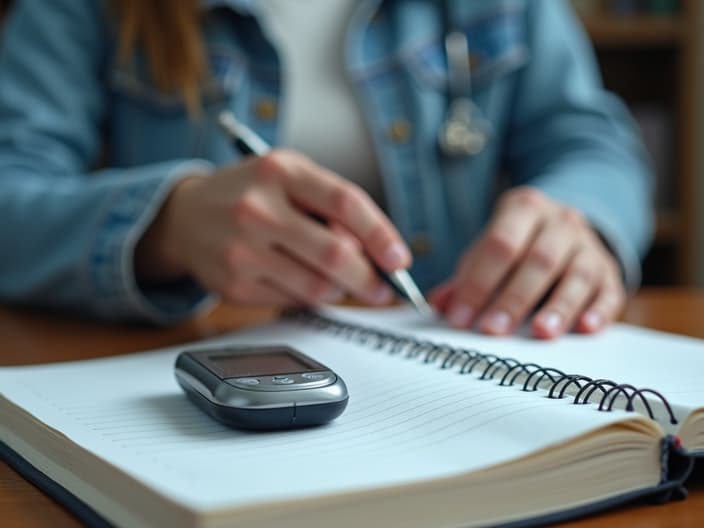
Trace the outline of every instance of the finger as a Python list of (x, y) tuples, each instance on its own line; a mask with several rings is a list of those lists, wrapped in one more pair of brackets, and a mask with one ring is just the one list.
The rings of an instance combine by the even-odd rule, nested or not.
[(268, 265), (256, 271), (258, 279), (272, 285), (276, 289), (287, 293), (304, 304), (313, 305), (324, 303), (335, 303), (341, 301), (344, 297), (344, 292), (327, 277), (293, 259), (288, 255), (275, 250), (269, 252)]
[(220, 270), (217, 290), (227, 299), (243, 302), (253, 302), (252, 292), (256, 285), (265, 283), (299, 303), (314, 305), (324, 302), (337, 302), (343, 298), (342, 290), (325, 277), (288, 256), (269, 247), (240, 241), (231, 245), (227, 253), (225, 265)]
[(544, 306), (534, 317), (532, 323), (533, 332), (536, 337), (547, 339), (555, 338), (572, 328), (577, 318), (599, 289), (603, 275), (603, 268), (594, 262), (593, 254), (588, 251), (579, 251), (569, 264), (566, 271), (559, 284)]
[(262, 158), (259, 164), (259, 172), (281, 174), (284, 187), (291, 200), (306, 210), (321, 215), (327, 220), (334, 220), (350, 231), (361, 243), (366, 253), (387, 271), (409, 267), (411, 263), (410, 251), (393, 225), (368, 195), (356, 185), (313, 163), (305, 157), (286, 151), (272, 153)]
[(361, 243), (350, 231), (340, 224), (336, 222), (330, 222), (329, 227), (335, 234), (344, 238), (353, 246), (361, 252), (363, 248)]
[(608, 273), (607, 277), (604, 282), (595, 299), (587, 308), (585, 312), (579, 317), (577, 325), (577, 331), (584, 333), (594, 333), (600, 331), (619, 316), (625, 306), (627, 296), (620, 277), (619, 271), (615, 269)]
[(218, 293), (225, 301), (236, 304), (244, 304), (254, 306), (267, 306), (276, 307), (300, 305), (300, 300), (288, 293), (276, 289), (260, 280), (252, 270), (260, 268), (260, 261), (265, 257), (256, 250), (240, 243), (232, 246), (225, 253), (224, 259), (220, 262), (211, 261), (202, 275), (200, 282), (206, 289)]
[(504, 335), (513, 331), (531, 309), (535, 307), (565, 268), (576, 249), (577, 244), (582, 243), (581, 232), (581, 217), (568, 209), (564, 209), (553, 217), (540, 231), (506, 284), (486, 312), (480, 323), (481, 330), (489, 334)]
[(368, 259), (350, 240), (350, 236), (338, 236), (327, 226), (314, 219), (287, 201), (277, 186), (266, 186), (247, 193), (239, 199), (235, 211), (235, 220), (240, 236), (264, 246), (281, 248), (290, 256), (314, 269), (365, 302), (373, 304), (385, 304), (393, 300), (393, 292), (378, 276)]
[(249, 282), (245, 284), (241, 284), (233, 296), (230, 292), (222, 296), (224, 300), (234, 304), (246, 304), (250, 306), (283, 307), (297, 306), (301, 304), (299, 300), (293, 296), (277, 289), (271, 285), (253, 279)]
[(510, 206), (500, 207), (485, 233), (466, 255), (460, 264), (455, 282), (457, 286), (455, 295), (448, 310), (448, 319), (453, 326), (460, 328), (467, 328), (472, 324), (478, 314), (525, 252), (544, 220), (547, 202), (539, 193), (527, 192), (520, 195), (520, 199), (510, 200)]
[(388, 304), (393, 298), (393, 292), (388, 285), (383, 282), (368, 260), (347, 237), (336, 235), (333, 231), (304, 215), (298, 214), (294, 211), (290, 214), (286, 233), (274, 233), (273, 242), (298, 260), (304, 263), (361, 300), (373, 304)]

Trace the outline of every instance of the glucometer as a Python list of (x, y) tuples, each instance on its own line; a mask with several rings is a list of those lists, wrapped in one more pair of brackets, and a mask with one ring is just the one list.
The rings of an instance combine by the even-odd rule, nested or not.
[(226, 346), (187, 350), (179, 354), (175, 366), (175, 374), (177, 381), (192, 401), (202, 410), (214, 418), (232, 427), (256, 430), (286, 429), (324, 424), (338, 417), (347, 408), (348, 394), (344, 381), (329, 368), (287, 345), (270, 345), (266, 346)]

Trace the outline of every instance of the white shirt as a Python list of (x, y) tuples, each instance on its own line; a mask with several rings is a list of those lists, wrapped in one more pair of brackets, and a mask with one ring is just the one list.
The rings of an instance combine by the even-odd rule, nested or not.
[(384, 199), (371, 139), (350, 82), (344, 70), (344, 44), (347, 25), (357, 5), (356, 0), (261, 0), (259, 4), (263, 27), (279, 51), (284, 71), (284, 78), (281, 108), (281, 145), (303, 152), (318, 163), (359, 184), (379, 203)]

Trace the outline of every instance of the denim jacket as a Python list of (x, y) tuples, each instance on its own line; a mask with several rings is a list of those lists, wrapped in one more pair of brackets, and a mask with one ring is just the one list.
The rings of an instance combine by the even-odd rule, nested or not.
[[(279, 135), (277, 108), (285, 79), (278, 55), (256, 20), (256, 0), (203, 0), (207, 13), (203, 25), (212, 74), (203, 87), (204, 113), (197, 122), (188, 116), (181, 96), (160, 93), (151, 83), (145, 59), (139, 54), (125, 64), (117, 60), (115, 29), (104, 3), (98, 0), (35, 0), (18, 2), (3, 31), (0, 61), (0, 299), (71, 308), (109, 318), (138, 318), (167, 322), (189, 316), (207, 296), (193, 280), (147, 288), (136, 281), (132, 263), (134, 247), (174, 184), (186, 174), (237, 161), (237, 156), (216, 126), (215, 115), (225, 107), (275, 146)], [(386, 210), (414, 252), (413, 276), (425, 289), (448, 277), (462, 251), (475, 239), (489, 217), (497, 197), (507, 186), (532, 185), (556, 200), (581, 210), (619, 258), (628, 283), (638, 282), (639, 260), (651, 237), (651, 175), (641, 144), (623, 104), (602, 89), (589, 42), (563, 0), (449, 0), (454, 25), (465, 30), (471, 51), (472, 97), (494, 129), (488, 147), (477, 156), (451, 160), (439, 153), (436, 137), (448, 105), (447, 73), (440, 3), (433, 0), (361, 0), (346, 34), (346, 71), (353, 82), (375, 149), (387, 199)]]

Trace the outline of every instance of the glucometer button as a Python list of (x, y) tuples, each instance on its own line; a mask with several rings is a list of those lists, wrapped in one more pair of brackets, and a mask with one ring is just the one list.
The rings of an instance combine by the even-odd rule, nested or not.
[(250, 377), (245, 377), (241, 378), (238, 378), (234, 380), (235, 382), (239, 384), (251, 386), (260, 384), (260, 380), (258, 378)]
[(272, 380), (274, 384), (281, 385), (285, 385), (292, 384), (296, 381), (294, 379), (287, 376), (274, 376)]
[(322, 380), (322, 379), (326, 378), (326, 375), (321, 373), (304, 373), (300, 376), (305, 379), (307, 380), (314, 381)]

